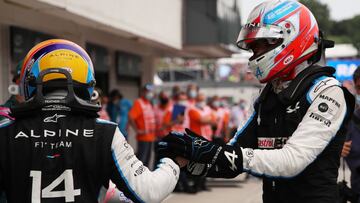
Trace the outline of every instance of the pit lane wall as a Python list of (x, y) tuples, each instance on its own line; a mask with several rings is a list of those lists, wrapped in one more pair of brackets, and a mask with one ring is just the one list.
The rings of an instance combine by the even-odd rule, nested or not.
[(26, 53), (30, 43), (30, 48), (35, 43), (50, 37), (63, 38), (74, 41), (94, 53), (90, 53), (94, 61), (96, 74), (100, 76), (97, 80), (102, 87), (109, 91), (115, 88), (119, 88), (125, 97), (132, 99), (137, 97), (139, 86), (148, 82), (152, 82), (154, 73), (154, 58), (175, 52), (182, 48), (182, 0), (158, 0), (154, 1), (142, 0), (121, 1), (117, 0), (78, 0), (74, 1), (62, 0), (0, 0), (0, 103), (4, 102), (9, 97), (7, 88), (12, 78), (11, 73), (22, 54)]

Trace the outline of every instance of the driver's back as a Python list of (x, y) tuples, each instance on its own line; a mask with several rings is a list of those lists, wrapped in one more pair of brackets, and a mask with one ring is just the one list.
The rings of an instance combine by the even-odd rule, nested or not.
[(23, 203), (32, 202), (30, 203), (83, 202), (97, 202), (98, 195), (102, 185), (106, 185), (110, 177), (111, 165), (112, 160), (111, 153), (111, 146), (116, 126), (93, 117), (88, 117), (80, 114), (76, 114), (65, 111), (40, 111), (33, 114), (20, 118), (16, 118), (16, 122), (10, 120), (0, 128), (0, 159), (1, 173), (3, 177), (0, 177), (9, 202)]

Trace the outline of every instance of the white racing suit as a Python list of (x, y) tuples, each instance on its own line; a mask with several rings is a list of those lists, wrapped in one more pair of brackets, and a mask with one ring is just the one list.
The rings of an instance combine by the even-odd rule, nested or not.
[[(245, 125), (241, 127), (227, 146), (223, 146), (223, 151), (217, 157), (215, 164), (208, 166), (207, 176), (214, 177), (232, 178), (244, 171), (263, 178), (263, 199), (264, 203), (311, 202), (333, 202), (337, 202), (338, 194), (337, 182), (340, 154), (345, 139), (346, 125), (350, 118), (354, 107), (354, 97), (332, 76), (334, 68), (314, 66), (303, 71), (292, 81), (287, 88), (279, 93), (275, 93), (271, 84), (267, 85), (255, 103), (253, 113)], [(193, 174), (202, 174), (201, 164), (190, 165), (188, 170)]]

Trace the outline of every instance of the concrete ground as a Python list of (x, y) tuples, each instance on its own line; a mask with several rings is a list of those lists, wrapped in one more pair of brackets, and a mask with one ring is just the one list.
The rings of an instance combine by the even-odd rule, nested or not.
[(230, 202), (255, 203), (259, 203), (263, 201), (261, 201), (262, 187), (261, 180), (254, 178), (250, 178), (245, 182), (238, 178), (234, 180), (209, 180), (208, 183), (212, 191), (200, 192), (194, 195), (185, 194), (181, 193), (173, 193), (162, 203), (207, 203)]
[[(162, 203), (207, 203), (230, 202), (255, 203), (261, 203), (262, 185), (261, 180), (253, 177), (245, 181), (244, 175), (241, 175), (236, 178), (231, 180), (219, 179), (209, 179), (207, 184), (211, 190), (209, 191), (203, 191), (196, 194), (174, 193), (170, 194)], [(124, 198), (120, 198), (124, 201), (119, 200), (119, 193), (117, 193), (112, 200), (107, 203), (128, 203), (129, 201)]]
[[(253, 203), (262, 203), (262, 183), (260, 179), (254, 177), (250, 177), (249, 179), (245, 180), (244, 173), (236, 178), (231, 180), (221, 179), (209, 179), (207, 184), (211, 189), (211, 191), (205, 191), (194, 194), (177, 193), (173, 193), (167, 198), (162, 203), (215, 203), (222, 202), (226, 203), (230, 202)], [(107, 203), (123, 203), (128, 201), (120, 201), (117, 194), (113, 200)], [(350, 171), (346, 166), (345, 173), (345, 179), (350, 182)], [(343, 171), (340, 167), (338, 180), (341, 181), (343, 178)]]

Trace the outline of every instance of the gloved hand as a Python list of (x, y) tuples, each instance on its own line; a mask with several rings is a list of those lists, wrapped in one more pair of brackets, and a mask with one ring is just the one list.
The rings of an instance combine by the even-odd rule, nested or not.
[(192, 161), (200, 163), (215, 163), (217, 156), (220, 152), (223, 147), (216, 145), (186, 128), (186, 133), (175, 132), (171, 132), (158, 143), (158, 149), (160, 154), (172, 154), (176, 156), (181, 156)]
[(200, 136), (188, 129), (186, 129), (186, 133), (175, 132), (171, 132), (159, 142), (158, 147), (159, 154), (167, 154), (174, 157), (181, 156), (191, 161), (187, 166), (187, 170), (190, 174), (200, 176), (207, 175), (213, 177), (224, 177), (231, 178), (243, 172), (243, 161), (241, 149), (239, 146), (222, 145), (223, 146), (217, 145)]

